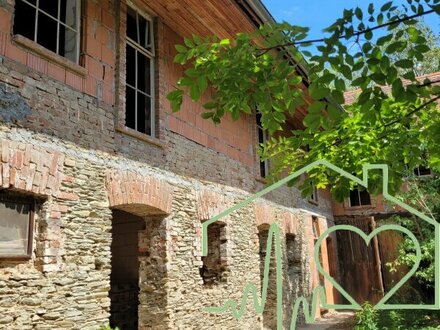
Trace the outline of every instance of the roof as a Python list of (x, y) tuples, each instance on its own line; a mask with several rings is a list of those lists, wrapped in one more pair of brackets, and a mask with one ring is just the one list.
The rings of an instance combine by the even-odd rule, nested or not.
[[(345, 104), (349, 105), (350, 104), (354, 103), (356, 99), (362, 91), (361, 89), (355, 89), (344, 93), (345, 100)], [(437, 85), (440, 85), (440, 71), (439, 71), (437, 72), (436, 72), (420, 76), (416, 78), (419, 82), (423, 82), (426, 78), (433, 82)], [(386, 94), (390, 94), (391, 90), (391, 88), (388, 84), (387, 86), (383, 86), (382, 89)], [(402, 80), (404, 87), (412, 82), (409, 80)]]

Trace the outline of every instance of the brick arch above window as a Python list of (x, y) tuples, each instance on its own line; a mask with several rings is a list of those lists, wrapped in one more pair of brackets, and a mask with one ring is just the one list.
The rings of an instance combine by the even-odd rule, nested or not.
[(170, 214), (172, 209), (173, 191), (172, 186), (163, 180), (152, 176), (144, 176), (135, 172), (123, 171), (108, 171), (106, 181), (106, 186), (109, 199), (109, 204), (110, 208), (122, 210), (139, 216), (152, 215), (159, 215)]
[(254, 204), (254, 211), (255, 215), (256, 225), (258, 227), (264, 224), (270, 225), (276, 222), (276, 220), (275, 209), (269, 205), (263, 202), (257, 202), (255, 203)]
[(63, 173), (63, 167), (65, 162), (69, 162), (62, 153), (41, 149), (36, 146), (19, 142), (4, 140), (0, 140), (1, 157), (0, 176), (0, 187), (15, 189), (47, 197), (51, 196), (62, 199), (72, 200), (76, 200), (77, 196), (60, 191), (62, 182), (72, 180), (72, 178), (67, 176)]

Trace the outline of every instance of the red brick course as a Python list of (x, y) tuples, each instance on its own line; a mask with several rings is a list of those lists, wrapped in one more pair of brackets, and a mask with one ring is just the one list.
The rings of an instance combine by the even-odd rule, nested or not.
[(156, 177), (151, 176), (145, 177), (133, 172), (118, 172), (110, 171), (107, 174), (106, 188), (107, 187), (110, 208), (114, 208), (129, 211), (134, 214), (140, 215), (149, 214), (170, 214), (172, 207), (172, 196), (173, 188), (166, 182)]

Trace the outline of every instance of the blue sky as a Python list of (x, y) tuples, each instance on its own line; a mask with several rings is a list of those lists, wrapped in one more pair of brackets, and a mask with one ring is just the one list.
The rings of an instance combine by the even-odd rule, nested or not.
[[(370, 2), (374, 3), (376, 8), (380, 8), (381, 5), (387, 2), (387, 0), (374, 0), (370, 1), (366, 0), (262, 0), (277, 21), (286, 21), (295, 25), (307, 26), (311, 28), (310, 34), (310, 38), (317, 38), (323, 36), (322, 29), (330, 25), (341, 15), (344, 8), (352, 8), (359, 6), (364, 9)], [(440, 17), (434, 13), (429, 15), (425, 16), (425, 23), (430, 26), (437, 35), (440, 34)], [(395, 4), (406, 3), (406, 1), (396, 0)]]

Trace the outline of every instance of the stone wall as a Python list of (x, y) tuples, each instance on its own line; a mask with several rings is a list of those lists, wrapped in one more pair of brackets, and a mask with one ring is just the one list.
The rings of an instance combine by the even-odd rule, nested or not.
[[(222, 305), (229, 298), (240, 301), (245, 284), (253, 283), (260, 288), (260, 263), (257, 224), (276, 221), (285, 230), (296, 229), (301, 240), (307, 240), (304, 228), (306, 214), (262, 200), (232, 214), (225, 219), (227, 244), (226, 261), (230, 274), (225, 281), (213, 286), (205, 286), (199, 270), (201, 263), (201, 222), (227, 207), (233, 205), (250, 194), (240, 189), (207, 182), (202, 185), (200, 181), (180, 176), (118, 157), (88, 151), (38, 136), (21, 129), (3, 130), (0, 139), (20, 139), (20, 142), (2, 143), (2, 153), (12, 155), (14, 150), (41, 149), (48, 151), (57, 147), (61, 172), (66, 179), (61, 181), (59, 197), (48, 196), (36, 224), (37, 228), (54, 228), (48, 235), (36, 235), (35, 244), (45, 263), (41, 268), (37, 254), (27, 263), (14, 264), (1, 262), (1, 292), (3, 298), (0, 303), (2, 322), (6, 328), (26, 329), (36, 325), (39, 329), (57, 327), (91, 329), (108, 322), (110, 281), (111, 207), (141, 215), (145, 218), (146, 230), (140, 233), (140, 322), (147, 327), (160, 321), (159, 328), (200, 328), (217, 325), (238, 329), (259, 327), (262, 319), (252, 311), (252, 305), (248, 304), (249, 311), (239, 323), (228, 315), (208, 315), (202, 312), (203, 307)], [(117, 192), (113, 187), (122, 188), (135, 175), (151, 189), (143, 190), (144, 198), (150, 205), (139, 204), (135, 185), (129, 186), (131, 190)], [(307, 251), (302, 247), (303, 277), (308, 278)], [(310, 293), (310, 284), (300, 279), (302, 293)], [(171, 192), (173, 201), (160, 204), (166, 197)], [(59, 216), (59, 220), (51, 220), (51, 216)], [(127, 173), (120, 176), (108, 173)], [(165, 196), (160, 201), (154, 196)], [(286, 314), (289, 309), (286, 303)]]

